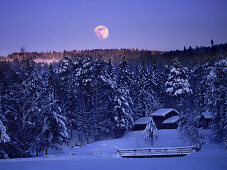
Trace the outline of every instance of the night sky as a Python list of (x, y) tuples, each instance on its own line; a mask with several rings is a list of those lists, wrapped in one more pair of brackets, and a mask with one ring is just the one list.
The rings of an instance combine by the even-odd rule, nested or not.
[[(189, 47), (190, 45), (193, 47), (202, 45), (206, 46), (210, 45), (211, 37), (217, 43), (227, 43), (227, 0), (0, 0), (0, 55), (6, 55), (13, 52), (18, 52), (22, 46), (28, 51), (56, 51), (80, 49), (132, 48), (158, 50), (166, 50), (183, 49), (184, 46)], [(93, 33), (94, 28), (99, 25), (105, 25), (109, 30), (109, 37), (105, 40), (98, 40)]]

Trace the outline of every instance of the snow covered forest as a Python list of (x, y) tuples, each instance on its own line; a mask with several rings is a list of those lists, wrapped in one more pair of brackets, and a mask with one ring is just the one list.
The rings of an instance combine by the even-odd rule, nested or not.
[[(79, 141), (78, 145), (82, 145), (84, 140), (89, 144), (91, 137), (96, 141), (109, 138), (119, 138), (127, 131), (132, 129), (134, 121), (143, 116), (148, 116), (156, 110), (163, 107), (167, 108), (171, 107), (179, 111), (180, 115), (180, 122), (178, 128), (180, 138), (188, 143), (188, 145), (194, 145), (200, 147), (206, 142), (204, 137), (199, 132), (198, 120), (202, 112), (207, 111), (213, 113), (213, 119), (209, 126), (213, 132), (210, 137), (213, 142), (222, 142), (227, 140), (227, 86), (226, 82), (227, 70), (226, 48), (222, 48), (224, 45), (214, 45), (210, 48), (184, 49), (184, 51), (175, 51), (167, 52), (159, 56), (162, 61), (156, 60), (158, 57), (147, 60), (143, 57), (128, 61), (124, 56), (119, 63), (105, 62), (102, 57), (82, 56), (74, 57), (66, 56), (57, 63), (48, 64), (36, 63), (32, 60), (26, 59), (27, 60), (0, 61), (0, 158), (27, 157), (34, 155), (44, 154), (51, 148), (60, 149), (62, 144), (68, 142), (72, 136), (72, 131), (77, 130)], [(195, 61), (190, 63), (190, 57)]]

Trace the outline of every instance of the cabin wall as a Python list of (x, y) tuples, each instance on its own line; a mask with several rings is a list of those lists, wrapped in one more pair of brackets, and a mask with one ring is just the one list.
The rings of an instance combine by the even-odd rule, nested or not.
[(173, 116), (178, 116), (179, 114), (177, 112), (173, 111), (169, 112), (165, 117), (165, 119), (167, 119)]
[(165, 117), (155, 116), (153, 116), (153, 119), (156, 125), (157, 129), (162, 129), (162, 123), (165, 119)]
[(201, 118), (199, 120), (199, 128), (201, 128), (201, 127), (205, 129), (209, 128), (209, 124), (211, 123), (212, 119), (207, 119), (203, 117), (205, 116), (201, 116)]
[(201, 128), (207, 128), (208, 126), (206, 119), (203, 117), (201, 117), (199, 121), (199, 128), (203, 127)]
[(138, 124), (134, 125), (134, 126), (133, 130), (136, 131), (141, 130), (145, 130), (147, 124)]
[(170, 124), (162, 124), (162, 129), (177, 129), (178, 128), (178, 124), (176, 123), (172, 123)]

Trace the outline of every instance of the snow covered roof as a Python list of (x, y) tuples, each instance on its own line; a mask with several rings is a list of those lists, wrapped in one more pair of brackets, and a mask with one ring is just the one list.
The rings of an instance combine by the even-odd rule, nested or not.
[(205, 118), (206, 119), (212, 119), (213, 117), (211, 112), (202, 112), (202, 114)]
[(168, 124), (175, 123), (179, 120), (179, 116), (173, 116), (163, 121), (162, 124)]
[(160, 116), (165, 117), (169, 112), (174, 111), (179, 114), (178, 111), (174, 110), (176, 109), (168, 108), (163, 108), (161, 109), (160, 109), (152, 113), (151, 116)]
[(143, 117), (139, 118), (138, 120), (136, 120), (134, 124), (136, 125), (137, 123), (137, 125), (142, 124), (148, 124), (152, 119), (152, 117)]

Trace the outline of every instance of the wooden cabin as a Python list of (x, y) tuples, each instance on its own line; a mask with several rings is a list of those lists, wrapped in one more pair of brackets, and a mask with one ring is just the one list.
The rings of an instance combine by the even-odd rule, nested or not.
[(178, 127), (179, 113), (175, 109), (169, 108), (163, 108), (161, 109), (160, 109), (151, 114), (151, 116), (149, 117), (142, 117), (135, 121), (134, 126), (134, 131), (141, 130), (145, 130), (146, 127), (149, 122), (151, 122), (152, 119), (152, 117), (155, 123), (157, 128), (160, 129), (176, 129)]
[[(179, 112), (174, 109), (170, 108), (164, 108), (160, 109), (152, 113), (151, 116), (152, 116), (154, 121), (155, 121), (157, 128), (160, 129), (166, 128), (169, 129), (166, 127), (170, 127), (172, 128), (177, 126), (175, 125), (177, 122), (177, 121), (174, 123), (169, 123), (165, 124), (167, 123), (162, 124), (164, 121), (172, 117), (173, 116), (178, 116), (179, 116)], [(177, 118), (175, 117), (174, 121)]]
[(211, 112), (202, 112), (202, 113), (199, 119), (199, 127), (201, 127), (207, 129), (205, 128), (209, 128), (209, 124), (211, 123), (213, 116)]
[(151, 122), (152, 118), (153, 117), (142, 117), (140, 118), (134, 122), (134, 131), (141, 130), (145, 130), (146, 127), (149, 122)]
[(167, 119), (162, 122), (162, 129), (177, 129), (178, 127), (179, 116), (173, 116)]

